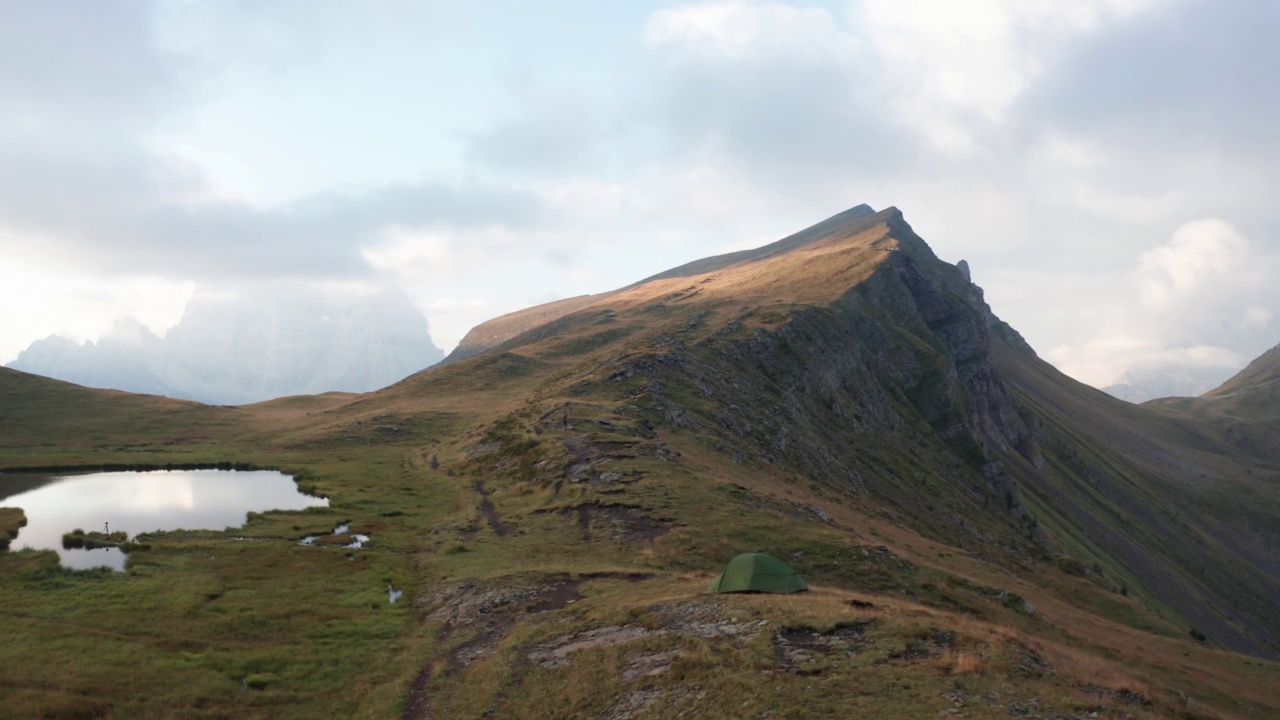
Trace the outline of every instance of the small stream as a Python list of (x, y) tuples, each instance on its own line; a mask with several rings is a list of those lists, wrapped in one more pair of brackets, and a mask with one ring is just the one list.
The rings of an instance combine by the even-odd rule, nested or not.
[(366, 543), (370, 542), (370, 535), (359, 533), (350, 533), (350, 527), (346, 524), (340, 524), (334, 528), (332, 532), (328, 535), (309, 535), (302, 538), (298, 541), (300, 545), (309, 546), (316, 546), (317, 542), (320, 538), (340, 535), (348, 535), (352, 538), (351, 542), (340, 545), (330, 545), (333, 547), (340, 547), (348, 549), (364, 549)]

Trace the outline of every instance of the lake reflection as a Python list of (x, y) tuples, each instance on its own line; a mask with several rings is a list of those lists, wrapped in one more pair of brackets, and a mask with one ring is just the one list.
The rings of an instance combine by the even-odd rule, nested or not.
[(301, 494), (292, 478), (275, 471), (175, 470), (135, 472), (105, 472), (71, 475), (0, 474), (0, 507), (22, 507), (28, 519), (11, 548), (56, 549), (64, 566), (79, 569), (106, 566), (123, 571), (127, 556), (116, 548), (85, 549), (62, 549), (62, 535), (73, 530), (125, 532), (132, 538), (140, 533), (164, 530), (195, 529), (221, 530), (244, 525), (249, 511), (296, 510), (314, 506), (327, 506), (328, 500)]

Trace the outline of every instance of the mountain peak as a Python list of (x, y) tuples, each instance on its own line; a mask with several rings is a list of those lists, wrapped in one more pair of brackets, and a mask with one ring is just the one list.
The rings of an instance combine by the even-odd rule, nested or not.
[(705, 258), (688, 263), (641, 280), (628, 287), (635, 287), (656, 280), (705, 274), (743, 262), (771, 257), (826, 238), (842, 230), (846, 230), (873, 217), (887, 221), (892, 218), (901, 219), (901, 212), (891, 207), (877, 214), (869, 205), (861, 204), (830, 217), (805, 229), (774, 242), (755, 248)]
[(125, 316), (118, 319), (113, 323), (112, 328), (99, 339), (99, 344), (105, 341), (132, 346), (150, 345), (162, 341), (150, 328), (131, 316)]
[(1220, 397), (1250, 388), (1273, 383), (1280, 380), (1280, 345), (1277, 345), (1250, 362), (1244, 369), (1218, 387), (1204, 394), (1203, 397)]
[[(836, 214), (831, 218), (847, 217), (851, 219), (865, 216), (876, 213), (873, 207), (866, 203), (862, 203)], [(891, 205), (886, 211), (891, 210), (897, 210)]]
[(836, 237), (850, 237), (878, 225), (905, 224), (901, 212), (894, 206), (878, 212), (866, 204), (859, 204), (789, 236), (760, 247), (699, 259), (648, 277), (615, 291), (575, 297), (510, 313), (473, 327), (444, 362), (449, 363), (479, 354), (510, 340), (532, 329), (591, 306), (613, 296), (658, 281), (701, 276), (741, 264), (780, 256), (797, 249)]

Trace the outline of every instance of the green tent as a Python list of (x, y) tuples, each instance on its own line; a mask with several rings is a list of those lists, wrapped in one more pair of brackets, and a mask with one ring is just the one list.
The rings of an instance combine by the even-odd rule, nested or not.
[(796, 572), (783, 561), (763, 553), (743, 553), (730, 560), (723, 573), (709, 587), (709, 592), (759, 592), (788, 593), (808, 590), (807, 584)]

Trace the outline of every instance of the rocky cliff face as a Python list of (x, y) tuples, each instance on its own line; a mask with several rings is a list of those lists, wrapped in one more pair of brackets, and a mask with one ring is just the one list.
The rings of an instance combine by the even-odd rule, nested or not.
[(111, 331), (95, 342), (80, 344), (56, 335), (34, 342), (15, 359), (8, 367), (71, 382), (89, 387), (123, 389), (135, 392), (185, 398), (189, 396), (167, 385), (157, 374), (156, 359), (160, 354), (163, 341), (147, 328), (131, 318), (125, 318), (116, 322)]
[(1015, 400), (990, 355), (994, 330), (1021, 340), (992, 315), (979, 290), (955, 267), (938, 260), (894, 209), (880, 217), (896, 247), (868, 279), (846, 290), (830, 305), (793, 307), (771, 329), (759, 326), (769, 308), (751, 308), (712, 328), (696, 321), (660, 340), (666, 352), (622, 357), (606, 365), (606, 384), (629, 386), (628, 400), (651, 413), (656, 422), (690, 428), (716, 438), (713, 445), (742, 463), (764, 463), (784, 468), (866, 501), (887, 502), (946, 540), (990, 552), (1000, 547), (1014, 555), (1039, 551), (1045, 544), (1020, 501), (1017, 487), (1004, 465), (1012, 455), (1033, 466), (1043, 462), (1036, 435), (1036, 422)]
[(352, 299), (335, 298), (320, 293), (288, 292), (229, 299), (192, 299), (181, 321), (162, 339), (134, 321), (123, 321), (96, 343), (76, 344), (56, 336), (32, 344), (9, 367), (89, 386), (171, 396), (216, 404), (242, 404), (288, 395), (323, 393), (329, 391), (365, 392), (381, 388), (439, 361), (444, 354), (432, 343), (424, 317), (402, 296), (388, 294)]

